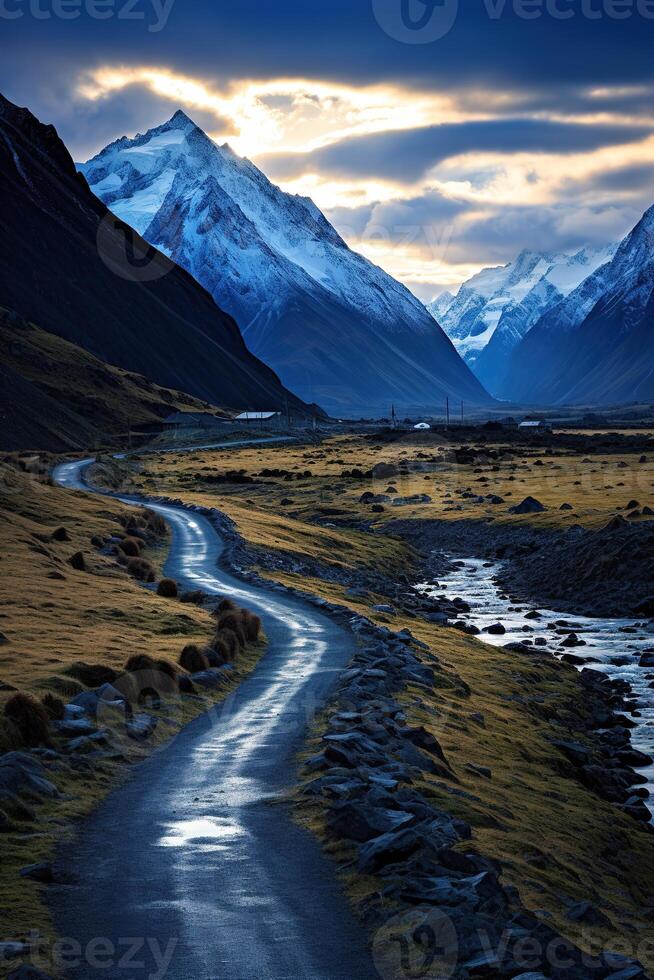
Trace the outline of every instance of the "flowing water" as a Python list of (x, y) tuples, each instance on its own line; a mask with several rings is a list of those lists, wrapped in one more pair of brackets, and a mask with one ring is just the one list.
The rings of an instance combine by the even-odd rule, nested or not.
[[(633, 620), (609, 618), (591, 618), (563, 613), (512, 601), (498, 584), (497, 577), (503, 566), (500, 562), (491, 563), (480, 559), (457, 559), (455, 569), (435, 583), (418, 586), (420, 593), (435, 597), (460, 598), (470, 605), (470, 612), (461, 615), (461, 620), (482, 630), (478, 639), (496, 648), (518, 642), (535, 645), (559, 657), (567, 653), (583, 659), (578, 667), (589, 667), (603, 672), (612, 678), (627, 681), (638, 701), (636, 713), (628, 713), (639, 726), (632, 731), (632, 746), (654, 758), (654, 669), (638, 666), (644, 651), (654, 649), (654, 625)], [(650, 797), (647, 803), (654, 817), (654, 765), (640, 771), (647, 777)], [(569, 648), (561, 645), (574, 632), (586, 645)], [(499, 622), (504, 626), (506, 633), (498, 636), (485, 631)], [(536, 610), (541, 616), (537, 619), (530, 616)]]

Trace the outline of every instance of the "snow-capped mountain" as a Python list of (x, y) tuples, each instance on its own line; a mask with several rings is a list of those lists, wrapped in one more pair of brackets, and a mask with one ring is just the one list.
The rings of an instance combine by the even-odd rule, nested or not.
[(180, 110), (167, 123), (133, 139), (121, 138), (80, 168), (95, 193), (119, 216), (188, 271), (211, 292), (217, 303), (237, 319), (249, 348), (278, 371), (285, 383), (334, 412), (387, 409), (392, 401), (405, 405), (433, 405), (448, 395), (482, 405), (490, 399), (422, 305), (403, 285), (350, 249), (310, 199), (284, 193), (248, 160), (239, 157), (226, 145), (218, 146)]
[(654, 206), (618, 247), (611, 261), (601, 266), (563, 300), (548, 309), (514, 350), (510, 358), (504, 394), (516, 400), (547, 404), (606, 404), (639, 401), (654, 401)]
[[(308, 416), (312, 411), (283, 386), (276, 374), (249, 352), (233, 318), (225, 313), (188, 273), (160, 255), (148, 254), (147, 245), (129, 230), (115, 227), (116, 221), (80, 178), (70, 155), (53, 127), (43, 124), (26, 109), (17, 107), (0, 95), (0, 303), (24, 319), (117, 367), (137, 373), (167, 388), (186, 391), (216, 405), (238, 409), (284, 409), (287, 404)], [(35, 411), (32, 402), (47, 406), (32, 386), (10, 380), (3, 373), (3, 401), (16, 397), (11, 413), (17, 417), (17, 438), (26, 431), (23, 419)], [(73, 414), (58, 419), (67, 432), (76, 430), (75, 414), (89, 415), (92, 397), (77, 405), (74, 392), (67, 393), (55, 353), (41, 365), (64, 396)], [(126, 242), (133, 243), (135, 262), (129, 262)], [(88, 391), (94, 390), (95, 377), (89, 368)], [(111, 376), (98, 365), (100, 380)], [(147, 265), (138, 265), (138, 256), (147, 255)], [(31, 398), (30, 407), (20, 405), (25, 398)], [(97, 409), (101, 418), (109, 406)], [(98, 406), (106, 396), (98, 392)]]
[(511, 351), (550, 306), (561, 301), (598, 267), (609, 261), (615, 251), (616, 245), (601, 249), (584, 249), (572, 255), (523, 251), (514, 262), (502, 267), (485, 269), (462, 285), (456, 297), (444, 309), (441, 296), (436, 302), (440, 307), (440, 323), (477, 376), (492, 394), (504, 396), (504, 375)]

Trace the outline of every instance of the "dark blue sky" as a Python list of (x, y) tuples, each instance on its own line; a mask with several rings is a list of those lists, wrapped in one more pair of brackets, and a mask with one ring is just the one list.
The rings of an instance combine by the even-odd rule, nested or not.
[(375, 0), (0, 0), (0, 91), (55, 124), (77, 158), (85, 158), (116, 137), (156, 126), (180, 105), (216, 138), (229, 140), (286, 188), (312, 194), (353, 242), (425, 296), (484, 264), (505, 262), (523, 247), (573, 249), (586, 243), (599, 244), (624, 233), (653, 198), (654, 0)]

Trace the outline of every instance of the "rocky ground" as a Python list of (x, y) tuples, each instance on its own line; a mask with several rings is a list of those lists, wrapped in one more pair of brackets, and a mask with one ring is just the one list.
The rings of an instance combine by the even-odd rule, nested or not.
[(591, 530), (580, 527), (557, 530), (535, 528), (529, 525), (492, 524), (484, 521), (395, 521), (385, 526), (385, 532), (408, 540), (423, 556), (425, 578), (442, 576), (448, 567), (448, 557), (478, 557), (506, 562), (499, 578), (504, 588), (513, 596), (571, 614), (626, 617), (635, 616), (650, 617), (654, 612), (654, 523), (632, 523), (617, 515), (600, 530)]

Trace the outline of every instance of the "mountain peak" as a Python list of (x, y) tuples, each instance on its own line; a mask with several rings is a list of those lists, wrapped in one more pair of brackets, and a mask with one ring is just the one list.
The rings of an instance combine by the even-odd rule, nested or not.
[(200, 130), (200, 127), (181, 109), (177, 109), (170, 119), (158, 128), (161, 133), (175, 129), (177, 130), (182, 129), (188, 132), (195, 130)]

